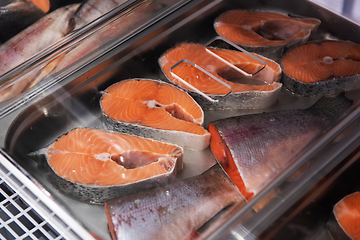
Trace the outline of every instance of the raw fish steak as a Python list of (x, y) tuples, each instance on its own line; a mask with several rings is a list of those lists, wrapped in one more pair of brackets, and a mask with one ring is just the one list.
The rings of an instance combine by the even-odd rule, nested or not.
[(296, 18), (273, 12), (236, 10), (232, 10), (222, 14), (215, 20), (214, 27), (218, 34), (232, 42), (241, 46), (250, 51), (256, 52), (272, 59), (278, 60), (286, 49), (307, 41), (312, 33), (317, 29), (320, 24), (319, 20), (312, 18)]
[(149, 188), (151, 184), (165, 182), (166, 179), (175, 174), (177, 170), (182, 168), (182, 163), (183, 149), (179, 146), (140, 137), (108, 131), (85, 128), (77, 128), (60, 137), (50, 145), (38, 152), (45, 155), (47, 164), (53, 173), (51, 175), (53, 184), (62, 191), (70, 194), (81, 200), (96, 203), (101, 203), (111, 198), (141, 189)]
[(200, 106), (194, 101), (190, 95), (174, 86), (164, 82), (146, 79), (131, 79), (118, 82), (107, 88), (103, 94), (100, 103), (103, 114), (104, 125), (108, 129), (120, 132), (132, 134), (144, 137), (172, 143), (185, 147), (197, 150), (202, 150), (209, 146), (210, 138), (210, 133), (201, 126), (204, 120), (204, 113)]
[[(174, 83), (190, 92), (204, 109), (247, 109), (264, 108), (270, 106), (276, 101), (282, 85), (279, 81), (282, 73), (280, 66), (275, 62), (256, 54), (255, 55), (266, 63), (266, 67), (263, 70), (264, 65), (248, 55), (239, 51), (212, 48), (211, 52), (228, 62), (224, 62), (207, 51), (205, 46), (199, 44), (183, 43), (168, 51), (159, 59), (159, 63), (163, 72), (170, 82)], [(219, 101), (217, 102), (211, 102), (195, 91), (187, 86), (172, 75), (171, 68), (179, 62), (185, 59), (189, 60), (207, 71), (214, 76), (218, 78), (231, 87), (231, 93), (223, 98), (230, 90), (229, 88), (220, 83), (212, 77), (203, 72), (189, 63), (183, 63), (172, 69), (172, 72), (191, 85), (200, 91)], [(255, 74), (251, 77), (247, 77), (243, 75), (239, 77), (233, 74), (228, 74), (233, 70), (230, 64), (250, 74)], [(243, 81), (245, 77), (249, 84), (240, 83), (239, 80)], [(257, 83), (262, 81), (262, 85)]]
[(346, 196), (338, 202), (335, 205), (333, 209), (333, 213), (331, 217), (326, 226), (326, 230), (327, 229), (332, 239), (344, 239), (360, 240), (360, 229), (359, 225), (360, 221), (360, 192), (355, 192)]
[(342, 92), (360, 88), (360, 45), (347, 41), (313, 41), (294, 48), (288, 51), (281, 60), (281, 64), (283, 71), (283, 80), (284, 86), (294, 93), (307, 97), (314, 96), (318, 96)]
[(203, 225), (217, 213), (224, 208), (235, 202), (244, 200), (240, 193), (219, 166), (216, 165), (201, 175), (172, 183), (165, 186), (140, 192), (110, 200), (105, 203), (105, 208), (111, 235), (114, 240), (127, 239), (164, 239), (168, 240), (191, 239), (195, 231)]
[(351, 104), (349, 100), (339, 97), (335, 99), (321, 99), (314, 105), (310, 108), (305, 110), (288, 110), (232, 117), (214, 121), (209, 124), (209, 131), (212, 135), (210, 144), (211, 150), (215, 157), (221, 164), (231, 179), (238, 187), (241, 193), (249, 200), (257, 194), (281, 173), (285, 169), (292, 164), (295, 156), (320, 134), (325, 131), (330, 127), (336, 116), (342, 114)]

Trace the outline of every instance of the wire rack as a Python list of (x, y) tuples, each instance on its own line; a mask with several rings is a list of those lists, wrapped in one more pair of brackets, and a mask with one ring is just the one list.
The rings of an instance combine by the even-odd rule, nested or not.
[(9, 157), (4, 152), (0, 150), (0, 239), (12, 240), (13, 239), (24, 239), (28, 240), (33, 239), (45, 240), (50, 239), (93, 239), (95, 238), (63, 209), (52, 201), (49, 195), (45, 190), (40, 188), (35, 182), (31, 180), (22, 169), (14, 165)]
[(9, 187), (2, 178), (0, 181), (0, 198), (1, 202), (0, 211), (1, 226), (0, 231), (0, 237), (4, 239), (63, 239), (58, 232), (51, 227), (36, 211), (15, 192)]

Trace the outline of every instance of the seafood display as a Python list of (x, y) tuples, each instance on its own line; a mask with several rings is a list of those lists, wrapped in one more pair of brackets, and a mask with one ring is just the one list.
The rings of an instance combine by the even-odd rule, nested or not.
[(360, 218), (360, 192), (355, 192), (346, 196), (338, 202), (334, 206), (332, 219), (328, 222), (326, 226), (332, 239), (347, 239), (360, 240), (360, 230), (358, 225)]
[[(204, 46), (199, 44), (183, 43), (164, 53), (159, 60), (159, 64), (164, 74), (171, 82), (176, 84), (190, 92), (198, 103), (205, 109), (249, 109), (264, 108), (270, 106), (276, 101), (282, 85), (279, 81), (282, 73), (280, 66), (275, 62), (256, 54), (253, 54), (265, 62), (266, 66), (257, 60), (244, 53), (237, 51), (222, 49), (211, 49), (211, 52), (220, 57), (222, 60), (210, 54)], [(254, 75), (251, 77), (240, 76), (232, 73), (232, 66), (236, 66), (246, 72)], [(190, 63), (185, 62), (176, 66), (180, 61), (186, 59), (206, 70), (210, 75), (200, 70)], [(194, 90), (194, 88), (210, 96), (217, 101), (210, 101)], [(246, 77), (248, 84), (239, 83)], [(185, 84), (179, 78), (187, 82), (191, 87)], [(220, 79), (224, 84), (214, 78)], [(225, 76), (228, 80), (221, 76)]]
[[(309, 12), (309, 17), (289, 17), (280, 13), (295, 13), (295, 1), (290, 9), (268, 8), (263, 0), (258, 12), (250, 1), (146, 0), (135, 1), (117, 0), (105, 1), (89, 0), (56, 9), (54, 0), (44, 8), (48, 14), (0, 47), (0, 76), (14, 81), (0, 81), (0, 102), (5, 101), (7, 112), (0, 116), (0, 126), (9, 126), (0, 136), (4, 143), (1, 150), (14, 160), (55, 204), (63, 207), (94, 236), (100, 239), (194, 239), (199, 236), (205, 239), (213, 233), (216, 239), (247, 238), (251, 233), (256, 237), (263, 230), (256, 224), (278, 225), (267, 220), (276, 215), (279, 222), (289, 214), (295, 214), (304, 206), (296, 203), (315, 197), (316, 181), (344, 166), (326, 159), (323, 148), (340, 146), (342, 156), (355, 149), (343, 148), (343, 141), (358, 139), (358, 134), (348, 140), (346, 134), (353, 132), (347, 117), (357, 116), (360, 58), (358, 39), (353, 38), (354, 42), (322, 39), (346, 39), (345, 35), (330, 36), (332, 27), (319, 12)], [(44, 57), (37, 59), (38, 55), (45, 47)], [(214, 44), (219, 39), (229, 46)], [(315, 40), (308, 42), (316, 30)], [(313, 16), (322, 18), (323, 25)], [(21, 64), (30, 58), (30, 64)], [(319, 165), (323, 175), (318, 175)], [(54, 211), (61, 220), (62, 216)]]
[(281, 61), (281, 66), (283, 70), (283, 77), (282, 81), (285, 87), (295, 93), (306, 97), (326, 95), (360, 88), (360, 45), (347, 41), (314, 41), (299, 46), (288, 51), (283, 57)]
[(335, 99), (322, 99), (310, 108), (305, 110), (293, 110), (279, 111), (250, 115), (240, 116), (222, 119), (209, 123), (209, 131), (211, 134), (211, 139), (210, 146), (215, 158), (220, 162), (224, 169), (243, 195), (249, 200), (257, 194), (282, 171), (292, 163), (294, 157), (319, 134), (327, 129), (335, 118), (351, 105), (351, 101), (341, 96)]
[(320, 23), (318, 19), (298, 17), (291, 17), (278, 13), (273, 12), (257, 11), (231, 10), (220, 15), (216, 20), (214, 24), (214, 27), (217, 33), (232, 42), (240, 45), (250, 51), (256, 52), (264, 56), (278, 60), (286, 49), (298, 45), (307, 41), (312, 33), (317, 30)]
[(196, 230), (204, 224), (222, 209), (236, 201), (243, 201), (243, 198), (236, 188), (224, 173), (218, 166), (215, 166), (201, 175), (172, 183), (168, 185), (154, 189), (150, 191), (144, 191), (110, 200), (105, 203), (106, 212), (109, 224), (109, 228), (113, 239), (193, 239), (196, 234)]
[(178, 146), (145, 138), (102, 130), (83, 128), (78, 128), (71, 131), (59, 138), (49, 146), (33, 154), (41, 154), (45, 155), (47, 163), (53, 173), (51, 177), (53, 178), (52, 183), (61, 190), (72, 195), (81, 200), (96, 203), (101, 203), (111, 198), (129, 193), (140, 189), (149, 188), (152, 184), (164, 182), (178, 170), (182, 168), (182, 163), (183, 149)]
[(185, 92), (172, 85), (160, 81), (141, 79), (132, 79), (122, 81), (113, 85), (106, 89), (100, 101), (101, 107), (104, 117), (104, 123), (107, 129), (125, 133), (129, 133), (140, 136), (173, 143), (185, 147), (197, 150), (202, 150), (209, 146), (210, 138), (210, 133), (201, 126), (204, 120), (204, 114), (200, 106)]

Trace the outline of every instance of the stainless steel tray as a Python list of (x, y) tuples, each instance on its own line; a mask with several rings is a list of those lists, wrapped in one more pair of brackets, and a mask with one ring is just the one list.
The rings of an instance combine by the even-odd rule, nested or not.
[[(61, 206), (85, 229), (103, 239), (110, 239), (107, 227), (107, 221), (103, 206), (86, 204), (72, 199), (53, 188), (42, 170), (28, 154), (44, 147), (64, 133), (75, 127), (93, 127), (102, 128), (99, 103), (100, 92), (113, 83), (130, 78), (140, 78), (165, 79), (158, 65), (158, 58), (168, 49), (182, 42), (192, 42), (204, 44), (217, 35), (213, 28), (214, 19), (225, 11), (231, 9), (248, 9), (269, 10), (283, 13), (317, 18), (323, 21), (313, 39), (342, 39), (360, 43), (360, 26), (353, 23), (309, 1), (229, 1), (195, 1), (180, 1), (160, 12), (151, 20), (139, 25), (139, 29), (117, 42), (107, 51), (83, 57), (84, 61), (53, 76), (49, 76), (50, 80), (55, 79), (57, 84), (47, 85), (40, 85), (4, 106), (0, 121), (0, 125), (3, 131), (0, 135), (4, 152), (9, 155), (14, 164), (24, 169), (30, 179), (38, 183), (43, 190), (49, 193), (49, 203), (51, 209)], [(237, 239), (237, 234), (247, 239), (254, 239), (264, 233), (272, 223), (288, 210), (330, 172), (346, 159), (360, 144), (360, 133), (358, 123), (360, 112), (358, 105), (360, 95), (358, 90), (347, 94), (355, 103), (346, 113), (344, 117), (336, 122), (330, 131), (316, 139), (300, 153), (295, 163), (258, 195), (244, 206), (234, 206), (204, 229), (201, 238), (218, 239)], [(284, 109), (303, 109), (312, 105), (317, 99), (297, 97), (284, 90), (276, 104), (270, 108), (261, 110), (205, 111), (205, 127), (211, 120), (237, 115)], [(200, 152), (185, 149), (185, 169), (180, 173), (179, 178), (191, 177), (203, 172), (216, 163), (209, 148)], [(292, 174), (306, 162), (311, 162), (309, 169), (303, 176), (295, 181), (288, 181)], [(253, 208), (270, 194), (273, 199), (256, 213)]]

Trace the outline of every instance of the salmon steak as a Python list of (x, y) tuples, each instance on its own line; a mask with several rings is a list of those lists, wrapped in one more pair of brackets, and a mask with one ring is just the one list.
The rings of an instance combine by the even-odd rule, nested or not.
[(176, 181), (158, 188), (139, 192), (110, 200), (105, 203), (105, 209), (111, 234), (113, 240), (128, 239), (164, 239), (168, 240), (191, 239), (200, 233), (195, 232), (216, 214), (224, 208), (236, 202), (245, 201), (239, 192), (236, 187), (217, 164), (204, 173), (200, 175), (183, 180)]
[(346, 196), (338, 202), (335, 205), (333, 209), (333, 214), (327, 224), (326, 227), (328, 231), (331, 236), (331, 239), (347, 239), (360, 240), (360, 230), (359, 226), (360, 218), (360, 192), (355, 192)]
[(273, 12), (257, 11), (231, 10), (222, 14), (215, 20), (214, 27), (217, 33), (228, 40), (245, 48), (250, 51), (253, 51), (263, 55), (277, 60), (287, 48), (300, 44), (308, 40), (312, 33), (316, 31), (321, 22), (317, 19), (311, 18), (299, 18), (291, 17), (278, 13)]
[(103, 115), (103, 121), (106, 128), (114, 131), (121, 132), (172, 143), (188, 148), (196, 150), (202, 150), (209, 146), (210, 138), (210, 133), (202, 126), (204, 119), (204, 112), (192, 97), (184, 91), (174, 86), (164, 82), (147, 79), (130, 79), (121, 81), (112, 85), (105, 90), (100, 100), (100, 103)]
[(46, 162), (50, 169), (56, 177), (52, 179), (52, 183), (61, 190), (71, 194), (82, 200), (94, 203), (100, 203), (110, 198), (128, 193), (137, 189), (147, 188), (151, 182), (163, 181), (173, 175), (175, 175), (177, 170), (182, 168), (182, 163), (183, 149), (175, 145), (153, 140), (125, 134), (102, 130), (85, 128), (77, 128), (67, 133), (59, 138), (46, 148), (39, 151), (46, 156)]
[(294, 157), (321, 133), (327, 130), (336, 117), (351, 105), (349, 99), (342, 99), (339, 95), (339, 99), (320, 99), (316, 104), (309, 108), (304, 110), (287, 110), (231, 117), (214, 121), (209, 124), (209, 131), (212, 135), (210, 146), (212, 152), (217, 161), (222, 165), (224, 169), (243, 195), (250, 200), (276, 178), (283, 171), (295, 161)]
[[(159, 64), (163, 72), (169, 81), (190, 92), (197, 102), (205, 109), (248, 109), (263, 108), (267, 107), (275, 102), (282, 85), (279, 81), (282, 73), (280, 66), (275, 62), (257, 54), (253, 54), (265, 62), (266, 66), (259, 61), (242, 52), (238, 51), (216, 48), (211, 49), (212, 54), (201, 44), (183, 43), (174, 48), (169, 50), (163, 54), (159, 60)], [(231, 87), (231, 93), (229, 94), (230, 88), (221, 83), (208, 74), (205, 73), (190, 63), (182, 63), (175, 67), (174, 66), (185, 58), (198, 66), (199, 66)], [(173, 75), (173, 73), (189, 84), (214, 99), (219, 100), (216, 102), (211, 102), (185, 84)], [(245, 75), (237, 76), (231, 73), (233, 66), (237, 67), (246, 72), (254, 75), (250, 77), (246, 77)], [(237, 81), (242, 80), (246, 78), (248, 85)], [(257, 84), (260, 80), (263, 84)]]
[(283, 57), (281, 61), (281, 66), (283, 70), (283, 82), (284, 86), (296, 94), (308, 97), (313, 96), (318, 96), (352, 90), (360, 87), (360, 45), (347, 41), (338, 41), (326, 40), (324, 41), (316, 41), (307, 43), (289, 50)]

